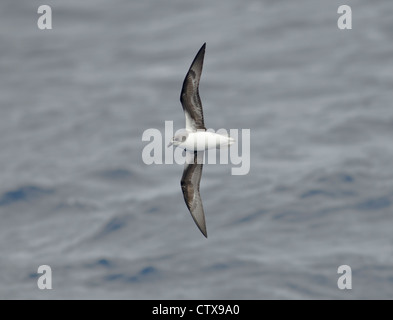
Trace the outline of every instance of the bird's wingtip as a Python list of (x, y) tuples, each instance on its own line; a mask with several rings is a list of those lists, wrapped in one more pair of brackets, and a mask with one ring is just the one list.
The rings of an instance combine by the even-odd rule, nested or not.
[(192, 215), (196, 224), (198, 228), (205, 237), (206, 238), (208, 238), (206, 225), (204, 220), (204, 216), (203, 219), (203, 221), (198, 221), (194, 215)]

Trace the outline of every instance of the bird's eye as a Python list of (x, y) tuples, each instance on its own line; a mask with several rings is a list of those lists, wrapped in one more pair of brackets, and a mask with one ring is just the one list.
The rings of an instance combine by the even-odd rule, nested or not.
[(184, 142), (186, 140), (186, 136), (182, 136), (181, 140), (182, 139), (181, 141)]

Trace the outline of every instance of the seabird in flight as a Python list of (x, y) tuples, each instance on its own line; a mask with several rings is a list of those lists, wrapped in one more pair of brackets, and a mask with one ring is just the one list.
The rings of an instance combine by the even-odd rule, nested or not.
[(206, 131), (203, 114), (203, 110), (198, 88), (202, 71), (206, 45), (206, 42), (199, 50), (190, 67), (184, 80), (181, 92), (180, 100), (185, 114), (186, 126), (184, 130), (179, 130), (169, 143), (168, 147), (172, 145), (186, 150), (186, 161), (181, 181), (181, 187), (185, 202), (196, 224), (205, 237), (207, 237), (206, 225), (203, 207), (200, 192), (200, 183), (203, 165), (204, 151), (213, 148), (218, 148), (231, 145), (234, 141), (233, 138), (215, 133)]

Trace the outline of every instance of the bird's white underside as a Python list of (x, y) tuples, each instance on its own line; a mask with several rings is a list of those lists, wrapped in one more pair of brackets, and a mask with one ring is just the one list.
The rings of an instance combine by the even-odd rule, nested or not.
[(234, 143), (234, 139), (230, 137), (218, 134), (213, 132), (203, 131), (199, 131), (195, 132), (190, 132), (186, 140), (182, 143), (177, 146), (184, 149), (188, 151), (203, 151), (209, 149), (219, 148), (228, 146)]

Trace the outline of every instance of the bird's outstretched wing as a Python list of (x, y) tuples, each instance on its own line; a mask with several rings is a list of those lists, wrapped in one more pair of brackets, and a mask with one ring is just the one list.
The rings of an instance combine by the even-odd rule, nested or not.
[(200, 230), (207, 239), (207, 232), (204, 213), (202, 202), (200, 194), (200, 183), (202, 172), (203, 165), (202, 161), (204, 153), (203, 151), (199, 152), (194, 152), (194, 154), (187, 152), (188, 156), (193, 156), (193, 161), (186, 161), (181, 181), (181, 186), (185, 202), (190, 212), (193, 219)]
[(185, 114), (186, 122), (186, 129), (192, 131), (196, 131), (199, 129), (206, 130), (204, 123), (203, 111), (202, 106), (201, 100), (199, 94), (199, 83), (202, 71), (206, 44), (205, 42), (198, 52), (192, 63), (186, 76), (184, 80), (181, 92), (180, 100)]

